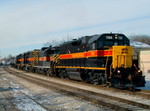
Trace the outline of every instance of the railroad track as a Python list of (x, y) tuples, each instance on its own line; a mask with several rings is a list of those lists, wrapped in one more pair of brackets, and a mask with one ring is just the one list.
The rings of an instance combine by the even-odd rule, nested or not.
[[(8, 92), (2, 93), (4, 92), (1, 92), (3, 96), (2, 97), (4, 98), (1, 98), (0, 107), (0, 111), (8, 111), (8, 109), (12, 109), (12, 111), (17, 111), (19, 110), (15, 107), (17, 106), (13, 104), (10, 94)], [(6, 98), (5, 100), (6, 97), (9, 102), (9, 104), (6, 104), (2, 102), (6, 102)]]
[[(8, 72), (12, 74), (17, 76), (18, 77), (25, 79), (28, 81), (32, 82), (50, 89), (54, 90), (58, 92), (65, 93), (63, 94), (74, 96), (74, 97), (89, 101), (94, 103), (97, 104), (106, 106), (116, 110), (126, 111), (141, 110), (146, 110), (150, 109), (150, 104), (149, 106), (150, 101), (149, 99), (143, 98), (143, 101), (139, 102), (131, 100), (130, 99), (129, 97), (128, 97), (129, 99), (120, 97), (117, 97), (113, 95), (109, 95), (104, 93), (102, 93), (97, 90), (100, 90), (95, 88), (99, 86), (97, 86), (89, 85), (88, 83), (88, 87), (96, 87), (94, 88), (98, 91), (89, 90), (83, 86), (81, 86), (85, 88), (81, 88), (78, 84), (78, 86), (71, 86), (66, 84), (62, 84), (58, 82), (42, 79), (41, 78), (30, 75), (28, 75), (24, 73), (12, 70), (7, 67), (3, 68)], [(136, 96), (137, 93), (134, 92), (130, 92), (131, 93), (135, 93)], [(128, 96), (129, 93), (127, 90), (128, 94), (125, 94)], [(130, 95), (132, 97), (134, 94)], [(140, 94), (143, 95), (144, 95), (145, 94)], [(119, 90), (115, 90), (117, 91)], [(115, 92), (117, 93), (119, 92)], [(123, 96), (125, 96), (124, 94)], [(145, 96), (141, 96), (143, 97)], [(139, 99), (138, 97), (137, 99)], [(106, 88), (105, 89), (106, 91)], [(142, 101), (142, 98), (141, 99)]]
[(9, 104), (5, 105), (2, 106), (4, 107), (0, 109), (0, 111), (7, 111), (9, 106), (11, 110), (14, 111), (18, 111), (20, 110), (16, 108), (18, 107), (14, 104), (13, 103), (14, 99), (13, 101), (12, 99), (18, 98), (19, 101), (21, 99), (19, 99), (20, 96), (24, 97), (24, 101), (23, 99), (22, 102), (25, 101), (25, 102), (28, 101), (33, 102), (38, 105), (38, 108), (40, 105), (41, 110), (50, 111), (49, 109), (40, 103), (35, 99), (34, 99), (23, 92), (19, 90), (17, 90), (17, 95), (19, 95), (19, 97), (11, 98), (13, 97), (11, 97), (11, 93), (7, 92), (2, 94), (4, 95), (3, 96), (6, 98), (10, 98), (6, 100), (10, 101), (9, 102)]

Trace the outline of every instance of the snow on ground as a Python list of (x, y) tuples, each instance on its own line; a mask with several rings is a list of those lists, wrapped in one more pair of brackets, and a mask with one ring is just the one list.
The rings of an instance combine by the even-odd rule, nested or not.
[[(51, 110), (56, 111), (66, 110), (75, 111), (83, 111), (81, 110), (91, 111), (95, 110), (96, 111), (110, 111), (110, 110), (106, 108), (102, 108), (92, 105), (85, 101), (83, 101), (77, 100), (71, 97), (63, 95), (62, 94), (51, 91), (45, 92), (40, 94), (34, 94), (31, 90), (24, 88), (19, 91), (17, 90), (14, 91), (13, 95), (15, 99), (13, 100), (16, 102), (14, 102), (17, 106), (19, 110), (24, 111), (47, 111), (40, 106), (40, 105), (44, 106)], [(17, 84), (12, 82), (13, 86), (20, 88), (21, 88), (20, 85)], [(21, 93), (20, 95), (20, 91), (26, 95), (27, 96), (23, 96)], [(37, 102), (33, 101), (36, 100)]]
[[(20, 90), (13, 90), (14, 94), (13, 92), (14, 101), (16, 102), (14, 102), (17, 106), (19, 110), (24, 111), (47, 111), (44, 109), (34, 101), (30, 98), (28, 97), (29, 96), (32, 96), (31, 90), (30, 92), (28, 89), (24, 88), (20, 88), (20, 85), (11, 81), (10, 80), (10, 85), (16, 88), (22, 89)], [(27, 94), (25, 95), (23, 94)], [(28, 95), (27, 97), (26, 95), (27, 95)]]

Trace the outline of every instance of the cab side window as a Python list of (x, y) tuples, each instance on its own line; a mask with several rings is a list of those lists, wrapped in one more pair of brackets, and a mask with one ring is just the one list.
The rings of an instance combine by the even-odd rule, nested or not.
[(94, 42), (90, 44), (90, 48), (91, 50), (95, 50), (96, 48), (96, 42)]

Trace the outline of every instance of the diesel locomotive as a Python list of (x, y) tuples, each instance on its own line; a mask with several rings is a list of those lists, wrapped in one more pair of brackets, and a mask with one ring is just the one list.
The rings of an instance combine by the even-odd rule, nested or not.
[(66, 42), (61, 44), (61, 45), (53, 47), (52, 46), (48, 47), (43, 47), (42, 49), (38, 50), (29, 51), (21, 54), (16, 57), (16, 67), (19, 69), (30, 71), (37, 73), (43, 73), (48, 75), (49, 76), (54, 76), (62, 78), (68, 78), (70, 79), (83, 81), (96, 84), (103, 84), (119, 88), (123, 88), (144, 87), (145, 85), (145, 78), (142, 74), (142, 72), (139, 67), (139, 55), (134, 53), (134, 50), (132, 46), (130, 46), (130, 42), (128, 38), (123, 34), (115, 33), (104, 33), (104, 34), (89, 36), (85, 36), (78, 39), (74, 39), (71, 41)]

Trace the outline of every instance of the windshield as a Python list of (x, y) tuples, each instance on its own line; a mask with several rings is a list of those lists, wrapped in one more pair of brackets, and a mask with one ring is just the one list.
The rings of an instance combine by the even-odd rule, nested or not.
[(123, 46), (121, 45), (125, 46), (123, 45), (128, 46), (129, 46), (130, 42), (129, 44), (129, 39), (123, 35), (110, 34), (108, 35), (103, 35), (103, 37), (98, 40), (98, 48), (102, 48), (106, 46), (112, 47), (113, 46)]

